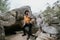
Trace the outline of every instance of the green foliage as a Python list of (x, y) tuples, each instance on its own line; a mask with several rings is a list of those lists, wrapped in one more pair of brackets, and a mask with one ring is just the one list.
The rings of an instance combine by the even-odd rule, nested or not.
[[(43, 13), (42, 12), (44, 19), (45, 22), (50, 24), (51, 22), (52, 24), (53, 20), (56, 20), (56, 23), (59, 19), (60, 21), (60, 7), (58, 3), (55, 3), (54, 9), (50, 7), (49, 5)], [(58, 10), (55, 9), (56, 7), (56, 5)], [(56, 17), (57, 17), (57, 18), (56, 19)]]
[(7, 4), (8, 0), (0, 0), (0, 9), (2, 12), (6, 12), (8, 9), (8, 2)]

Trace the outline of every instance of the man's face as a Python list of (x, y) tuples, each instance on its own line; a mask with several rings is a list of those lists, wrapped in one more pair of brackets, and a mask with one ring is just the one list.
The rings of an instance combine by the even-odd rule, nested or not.
[(29, 12), (26, 12), (26, 15), (29, 15)]

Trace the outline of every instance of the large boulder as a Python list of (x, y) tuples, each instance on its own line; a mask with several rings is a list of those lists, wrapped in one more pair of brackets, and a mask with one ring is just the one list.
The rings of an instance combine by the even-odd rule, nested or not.
[(0, 13), (0, 22), (3, 27), (4, 25), (5, 31), (5, 33), (12, 33), (13, 31), (20, 30), (20, 29), (23, 25), (23, 18), (25, 10), (29, 10), (30, 12), (30, 16), (32, 16), (32, 12), (30, 7), (28, 6), (22, 6), (24, 7), (17, 8), (10, 11), (4, 13)]
[(42, 27), (42, 29), (46, 32), (50, 34), (58, 34), (58, 30), (54, 27), (51, 26), (47, 27)]
[[(18, 19), (20, 22), (23, 17), (25, 10), (29, 10), (31, 12), (31, 10), (29, 6), (25, 6), (20, 8), (14, 9), (5, 13), (1, 14), (0, 19), (3, 26), (10, 26), (14, 24), (15, 24), (16, 20), (17, 19)], [(30, 13), (30, 14), (31, 14), (32, 13)], [(17, 17), (17, 18), (16, 18), (16, 17)]]

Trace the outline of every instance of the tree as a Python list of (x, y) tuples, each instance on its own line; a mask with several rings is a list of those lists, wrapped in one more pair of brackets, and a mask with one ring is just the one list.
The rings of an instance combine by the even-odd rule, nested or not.
[[(58, 1), (53, 4), (56, 5), (52, 7), (48, 6), (46, 9), (46, 11), (45, 9), (43, 13), (42, 13), (44, 16), (44, 20), (45, 22), (50, 24), (50, 23), (54, 22), (55, 23), (60, 23), (59, 19), (60, 21), (60, 1), (59, 3)], [(53, 7), (54, 7), (54, 8), (53, 9)]]
[(9, 9), (8, 4), (8, 0), (0, 0), (0, 11), (4, 13), (5, 12)]
[(53, 9), (52, 9), (49, 5), (43, 13), (42, 13), (44, 16), (44, 20), (46, 23), (50, 23), (52, 21), (54, 14), (55, 14)]

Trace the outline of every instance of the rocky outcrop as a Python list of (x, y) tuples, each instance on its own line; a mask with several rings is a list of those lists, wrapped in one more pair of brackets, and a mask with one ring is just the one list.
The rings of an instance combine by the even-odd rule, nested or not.
[(1, 23), (0, 28), (0, 40), (6, 39), (3, 37), (5, 37), (5, 33), (11, 33), (17, 31), (15, 30), (20, 30), (21, 26), (22, 28), (23, 23), (22, 19), (23, 21), (23, 18), (25, 10), (29, 10), (30, 11), (30, 15), (32, 15), (31, 12), (32, 14), (31, 9), (29, 6), (22, 6), (24, 7), (17, 8), (10, 11), (4, 13), (0, 13), (0, 25)]
[(15, 24), (16, 20), (17, 20), (21, 21), (23, 18), (23, 17), (25, 10), (29, 10), (31, 13), (31, 10), (29, 6), (25, 6), (20, 8), (14, 9), (5, 13), (1, 14), (0, 19), (1, 22), (3, 26), (10, 26), (14, 24)]
[[(60, 36), (57, 36), (60, 35), (60, 31), (59, 31), (60, 28), (59, 27), (60, 25), (58, 26), (59, 23), (57, 22), (58, 24), (56, 24), (56, 22), (53, 21), (50, 26), (48, 23), (45, 23), (44, 20), (43, 23), (41, 25), (42, 30), (38, 30), (36, 34), (38, 36), (36, 40), (58, 40), (58, 38), (60, 38)], [(57, 20), (56, 20), (57, 21)], [(53, 22), (54, 22), (54, 23)], [(53, 23), (53, 24), (52, 23)], [(55, 24), (54, 24), (55, 23)]]
[(42, 30), (38, 30), (36, 34), (38, 36), (36, 40), (60, 40), (60, 30), (59, 32), (60, 27), (59, 29), (57, 25), (56, 27), (54, 26), (47, 26), (45, 23), (44, 27), (42, 24)]

